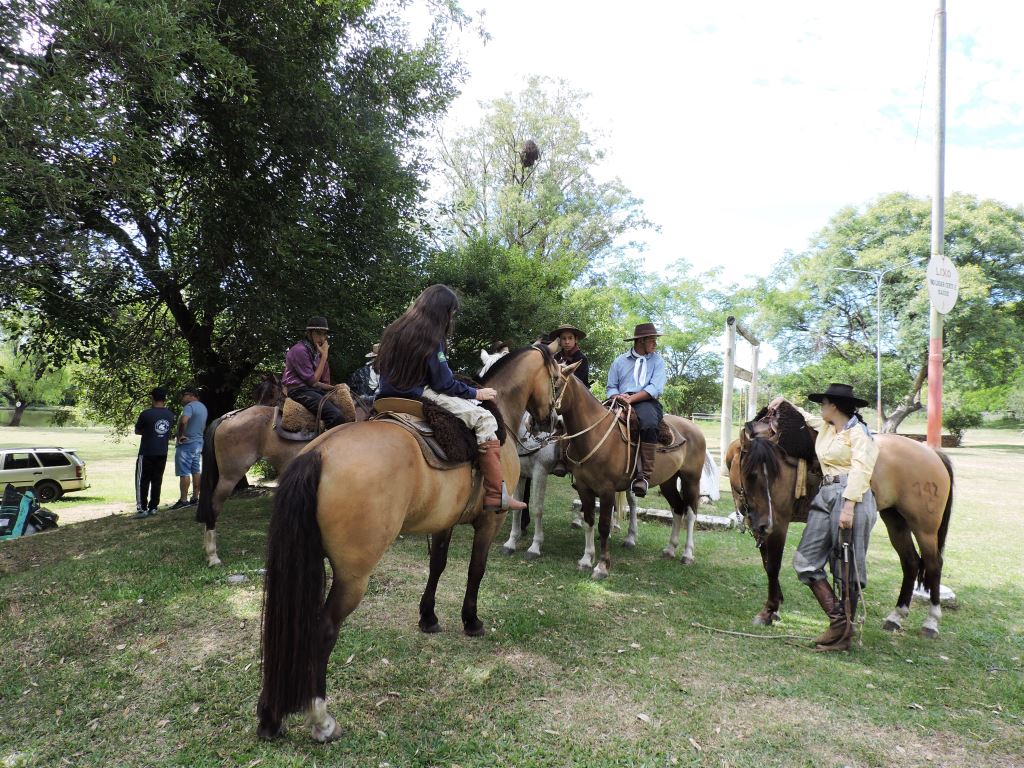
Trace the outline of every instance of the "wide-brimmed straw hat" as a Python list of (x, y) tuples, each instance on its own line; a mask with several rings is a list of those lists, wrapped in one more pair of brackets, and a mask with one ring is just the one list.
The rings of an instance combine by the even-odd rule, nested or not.
[(825, 397), (831, 401), (842, 399), (851, 402), (857, 407), (864, 407), (869, 405), (868, 401), (862, 399), (855, 396), (851, 385), (840, 383), (830, 383), (825, 392), (821, 393), (811, 393), (807, 395), (808, 399), (820, 404)]
[(332, 333), (328, 326), (328, 323), (325, 317), (311, 317), (308, 321), (305, 330), (307, 331), (316, 330), (323, 331), (327, 333)]
[(633, 336), (623, 339), (626, 341), (634, 341), (643, 338), (654, 336), (660, 336), (665, 335), (659, 332), (653, 323), (648, 322), (636, 325)]
[(580, 329), (570, 324), (562, 324), (548, 334), (548, 338), (553, 339), (558, 338), (562, 332), (570, 332), (574, 334), (577, 340), (581, 340), (586, 337), (586, 333)]
[(379, 348), (380, 344), (378, 343), (373, 344), (370, 352), (366, 353), (365, 357), (371, 359), (377, 357), (379, 353)]

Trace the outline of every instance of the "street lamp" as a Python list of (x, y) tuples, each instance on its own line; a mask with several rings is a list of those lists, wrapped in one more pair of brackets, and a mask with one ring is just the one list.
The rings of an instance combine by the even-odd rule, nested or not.
[(881, 364), (881, 287), (885, 275), (889, 273), (917, 263), (913, 260), (903, 264), (883, 270), (867, 270), (835, 267), (835, 271), (844, 271), (869, 275), (874, 279), (876, 287), (876, 432), (880, 432), (882, 427)]

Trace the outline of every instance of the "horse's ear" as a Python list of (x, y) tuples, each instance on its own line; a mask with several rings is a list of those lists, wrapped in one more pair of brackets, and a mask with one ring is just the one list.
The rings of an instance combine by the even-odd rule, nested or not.
[(745, 426), (742, 432), (741, 432), (739, 440), (739, 444), (741, 448), (745, 448), (749, 445), (751, 438), (747, 428)]
[(480, 357), (482, 364), (486, 365), (488, 361), (489, 355), (486, 349), (480, 349)]
[(570, 365), (564, 365), (560, 364), (559, 367), (560, 373), (562, 377), (568, 379), (579, 366), (583, 361), (578, 361)]
[(547, 345), (548, 350), (552, 356), (557, 355), (561, 351), (561, 347), (560, 340), (557, 338)]

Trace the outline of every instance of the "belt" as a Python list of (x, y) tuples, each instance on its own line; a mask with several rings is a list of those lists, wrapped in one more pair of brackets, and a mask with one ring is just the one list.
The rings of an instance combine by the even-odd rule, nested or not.
[(841, 474), (839, 475), (824, 475), (822, 481), (822, 485), (828, 485), (838, 483), (840, 482), (848, 476), (847, 474)]

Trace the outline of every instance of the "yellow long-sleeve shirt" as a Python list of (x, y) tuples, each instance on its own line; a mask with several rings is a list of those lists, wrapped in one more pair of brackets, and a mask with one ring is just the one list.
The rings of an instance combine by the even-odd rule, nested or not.
[(838, 432), (833, 425), (814, 415), (794, 405), (804, 418), (806, 423), (817, 432), (815, 451), (823, 472), (827, 475), (839, 475), (848, 474), (848, 481), (843, 493), (843, 498), (859, 502), (870, 487), (871, 477), (878, 453), (878, 447), (859, 425)]

